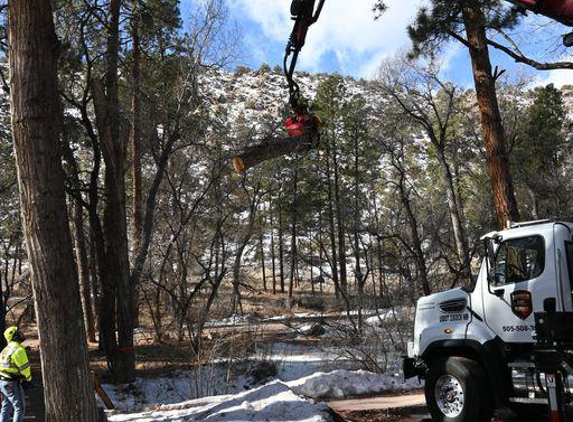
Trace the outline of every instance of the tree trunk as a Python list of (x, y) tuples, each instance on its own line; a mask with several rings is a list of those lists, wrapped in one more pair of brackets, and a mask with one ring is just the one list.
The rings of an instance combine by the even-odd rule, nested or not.
[[(141, 81), (140, 49), (139, 20), (138, 1), (132, 0), (133, 16), (131, 23), (133, 64), (132, 71), (132, 116), (131, 129), (132, 181), (133, 185), (132, 208), (132, 246), (133, 256), (137, 256), (142, 247), (142, 220), (143, 210), (141, 148), (141, 95), (140, 91)], [(132, 280), (133, 308), (133, 322), (134, 326), (139, 326), (139, 313), (140, 291), (139, 280)]]
[(239, 308), (242, 314), (241, 304), (240, 287), (242, 278), (242, 274), (241, 274), (244, 252), (250, 241), (253, 235), (256, 221), (257, 198), (258, 192), (255, 190), (250, 206), (247, 226), (246, 231), (241, 239), (236, 253), (233, 271), (233, 296), (234, 300), (233, 311), (235, 314)]
[(233, 159), (233, 164), (236, 171), (240, 173), (265, 161), (281, 157), (290, 154), (307, 152), (318, 147), (320, 140), (319, 133), (313, 129), (307, 129), (307, 133), (301, 137), (289, 137), (278, 139), (270, 139), (260, 144), (249, 147), (243, 152)]
[(261, 264), (263, 284), (263, 289), (266, 293), (267, 289), (267, 284), (266, 269), (265, 260), (264, 237), (264, 219), (262, 211), (261, 213), (259, 223), (260, 234), (259, 238), (260, 248), (261, 260)]
[[(107, 50), (107, 67), (104, 82), (97, 80), (92, 81), (92, 91), (97, 124), (105, 163), (105, 198), (104, 217), (105, 263), (102, 275), (102, 285), (107, 287), (102, 293), (102, 304), (116, 300), (117, 308), (116, 312), (117, 324), (117, 348), (112, 344), (105, 344), (107, 354), (113, 376), (120, 383), (130, 383), (135, 381), (135, 355), (133, 345), (132, 301), (128, 253), (124, 170), (125, 162), (125, 146), (120, 134), (118, 88), (119, 28), (121, 0), (111, 0), (109, 30)], [(116, 292), (110, 291), (113, 285)], [(111, 298), (109, 293), (115, 293)]]
[(323, 233), (322, 210), (323, 209), (319, 208), (318, 225), (318, 237), (319, 259), (319, 288), (322, 298), (323, 290), (323, 286), (324, 282), (322, 265), (323, 265)]
[(338, 154), (336, 142), (333, 141), (332, 155), (334, 175), (334, 188), (336, 212), (336, 217), (338, 229), (338, 244), (339, 266), (340, 276), (339, 278), (341, 291), (345, 297), (348, 293), (347, 272), (346, 239), (345, 237), (346, 233), (344, 222), (344, 217), (342, 214), (342, 200), (340, 190), (340, 181), (338, 159)]
[(339, 299), (341, 290), (340, 289), (336, 243), (336, 235), (333, 192), (332, 174), (331, 167), (331, 149), (329, 144), (326, 156), (326, 167), (328, 207), (329, 236), (331, 251), (331, 265), (333, 282), (335, 287), (335, 295), (337, 299)]
[(272, 271), (272, 290), (274, 296), (276, 293), (277, 282), (276, 277), (276, 263), (274, 233), (273, 214), (273, 210), (272, 195), (271, 195), (269, 203), (270, 230), (271, 232), (271, 249)]
[(79, 283), (81, 293), (82, 305), (84, 317), (84, 322), (86, 329), (88, 341), (96, 343), (95, 326), (91, 294), (90, 280), (89, 263), (86, 247), (84, 224), (83, 208), (79, 203), (75, 202), (74, 207), (75, 246), (76, 252), (76, 258), (78, 267)]
[(294, 179), (293, 194), (291, 210), (291, 264), (290, 273), (289, 288), (288, 293), (289, 301), (292, 300), (294, 287), (297, 262), (297, 213), (298, 181), (298, 168), (295, 168), (294, 173)]
[(360, 331), (362, 328), (362, 311), (364, 304), (364, 290), (366, 278), (361, 271), (360, 254), (359, 228), (360, 222), (359, 197), (360, 197), (359, 170), (359, 138), (358, 134), (355, 134), (354, 139), (354, 210), (353, 214), (354, 220), (354, 244), (355, 266), (355, 278), (357, 286), (359, 307), (358, 323)]
[(458, 197), (455, 190), (453, 178), (451, 170), (446, 159), (443, 145), (435, 143), (438, 160), (442, 169), (446, 190), (446, 197), (448, 205), (456, 250), (459, 258), (460, 272), (466, 286), (469, 287), (473, 285), (473, 280), (470, 265), (470, 255), (468, 245), (465, 236), (465, 231), (463, 227)]
[(413, 211), (410, 199), (406, 190), (405, 181), (405, 175), (403, 170), (399, 170), (399, 190), (401, 201), (406, 212), (406, 216), (411, 232), (411, 247), (414, 257), (414, 259), (420, 282), (421, 289), (424, 295), (431, 295), (431, 288), (427, 276), (427, 267), (422, 247), (422, 242), (418, 230), (418, 223)]
[(475, 0), (471, 0), (462, 12), (468, 41), (470, 45), (469, 51), (471, 59), (482, 128), (485, 142), (488, 169), (491, 180), (493, 197), (497, 220), (498, 229), (503, 229), (508, 220), (519, 221), (519, 215), (518, 208), (513, 187), (505, 141), (505, 135), (498, 104), (495, 85), (496, 81), (493, 75), (489, 55), (484, 22), (485, 18), (479, 4)]
[[(100, 294), (100, 290), (97, 266), (97, 262), (94, 242), (96, 241), (93, 238), (94, 236), (91, 230), (91, 225), (90, 227), (89, 238), (87, 238), (88, 242), (88, 263), (91, 276), (90, 285), (90, 295), (92, 299), (92, 310), (94, 317), (94, 325), (96, 325), (99, 318), (99, 313), (100, 305), (99, 300)], [(99, 342), (99, 346), (101, 347), (101, 342)]]
[(282, 196), (279, 192), (279, 227), (278, 231), (279, 253), (279, 260), (280, 282), (280, 289), (281, 293), (285, 293), (285, 287), (284, 266), (284, 241), (283, 237), (284, 230), (283, 221), (283, 217), (281, 205), (282, 201)]
[(90, 279), (90, 271), (88, 258), (84, 225), (84, 219), (79, 177), (77, 165), (64, 130), (63, 153), (64, 158), (70, 169), (70, 175), (75, 193), (79, 198), (73, 199), (74, 237), (75, 251), (83, 313), (84, 321), (87, 337), (90, 342), (95, 342), (95, 326), (91, 296)]
[(58, 95), (57, 63), (58, 45), (53, 22), (51, 2), (47, 0), (10, 0), (9, 5), (9, 27), (11, 86), (10, 95), (14, 144), (17, 164), (23, 222), (28, 252), (41, 348), (42, 373), (45, 389), (46, 420), (50, 422), (66, 422), (71, 421), (96, 422), (99, 418), (92, 387), (84, 328), (80, 315), (82, 311), (68, 219), (59, 141), (62, 124)]

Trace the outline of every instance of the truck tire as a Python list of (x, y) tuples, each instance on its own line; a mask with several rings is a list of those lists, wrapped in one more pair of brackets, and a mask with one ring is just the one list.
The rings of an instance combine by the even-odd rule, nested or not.
[(492, 415), (492, 401), (487, 386), (483, 368), (475, 361), (460, 357), (447, 357), (438, 359), (431, 364), (426, 378), (425, 387), (426, 401), (434, 422), (489, 422)]

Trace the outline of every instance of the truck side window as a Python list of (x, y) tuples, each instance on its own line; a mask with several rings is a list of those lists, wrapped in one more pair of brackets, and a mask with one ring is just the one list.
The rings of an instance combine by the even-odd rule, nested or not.
[(531, 236), (522, 238), (508, 240), (502, 243), (499, 247), (496, 255), (495, 268), (495, 276), (496, 284), (500, 285), (517, 283), (533, 279), (539, 277), (544, 270), (545, 264), (545, 247), (543, 238), (540, 236)]

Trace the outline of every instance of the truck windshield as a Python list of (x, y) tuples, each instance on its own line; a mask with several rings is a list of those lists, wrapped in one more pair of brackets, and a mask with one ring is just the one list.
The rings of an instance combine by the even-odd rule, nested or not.
[(545, 250), (544, 241), (541, 236), (530, 236), (517, 239), (512, 239), (505, 241), (499, 246), (495, 261), (495, 284), (500, 285), (517, 283), (533, 279), (539, 277), (543, 272), (545, 265)]

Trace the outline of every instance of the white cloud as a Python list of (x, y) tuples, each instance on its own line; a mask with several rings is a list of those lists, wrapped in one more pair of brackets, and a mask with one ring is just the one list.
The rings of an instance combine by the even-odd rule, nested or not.
[(534, 86), (545, 86), (549, 84), (552, 84), (559, 88), (563, 87), (565, 85), (573, 85), (573, 70), (563, 69), (561, 70), (556, 70), (550, 71), (546, 73), (539, 73), (538, 77), (534, 83)]
[[(307, 44), (302, 53), (300, 60), (301, 68), (313, 71), (320, 70), (320, 63), (328, 55), (335, 55), (343, 72), (361, 76), (371, 76), (384, 57), (391, 56), (408, 44), (407, 25), (413, 21), (416, 12), (423, 0), (387, 0), (388, 10), (379, 20), (375, 21), (372, 9), (375, 0), (357, 0), (350, 2), (339, 0), (327, 0), (321, 17), (318, 23), (310, 29), (307, 39)], [(251, 19), (260, 24), (263, 31), (262, 37), (275, 41), (286, 41), (292, 28), (289, 12), (291, 0), (228, 0), (232, 8), (248, 15)]]

